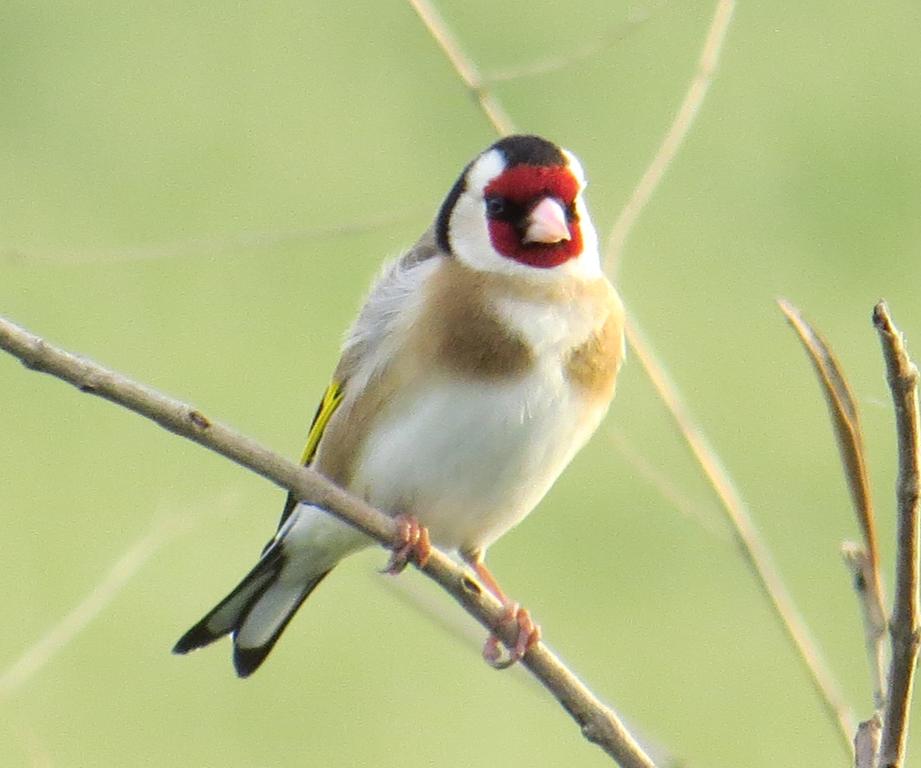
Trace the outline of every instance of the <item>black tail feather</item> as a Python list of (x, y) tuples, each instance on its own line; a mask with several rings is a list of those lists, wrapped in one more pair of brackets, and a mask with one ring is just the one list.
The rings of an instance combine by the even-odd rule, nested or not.
[[(301, 595), (267, 642), (257, 647), (243, 647), (235, 642), (233, 652), (233, 663), (238, 676), (245, 679), (259, 668), (303, 602), (329, 573), (331, 569), (319, 575), (307, 583)], [(250, 604), (234, 629), (234, 635), (246, 618), (253, 604)]]
[[(281, 547), (277, 546), (273, 549), (267, 549), (262, 557), (254, 567), (229, 594), (178, 640), (171, 651), (176, 654), (185, 654), (193, 650), (206, 646), (237, 629), (266, 588), (274, 582), (284, 565), (284, 560)], [(228, 612), (228, 616), (220, 617), (224, 612)]]
[(266, 642), (252, 647), (240, 645), (237, 637), (254, 608), (276, 583), (286, 562), (281, 541), (276, 541), (267, 548), (259, 561), (254, 567), (229, 594), (178, 640), (172, 650), (177, 654), (183, 654), (208, 645), (231, 633), (234, 638), (233, 662), (238, 676), (245, 677), (251, 675), (263, 662), (302, 603), (326, 576), (331, 568), (306, 582), (296, 600), (280, 615), (278, 624)]

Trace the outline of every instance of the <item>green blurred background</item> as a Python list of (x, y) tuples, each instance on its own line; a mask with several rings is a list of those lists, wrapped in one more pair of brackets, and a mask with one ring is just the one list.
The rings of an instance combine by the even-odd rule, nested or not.
[[(188, 401), (286, 454), (296, 456), (347, 325), (382, 259), (409, 245), (428, 224), (461, 167), (495, 135), (406, 3), (5, 3), (0, 24), (0, 313), (61, 344)], [(4, 561), (0, 673), (103, 581), (115, 562), (147, 534), (182, 521), (89, 626), (0, 704), (0, 764), (7, 766), (602, 766), (608, 760), (521, 670), (496, 674), (478, 659), (482, 633), (416, 572), (392, 582), (376, 573), (386, 553), (370, 550), (339, 568), (298, 615), (264, 669), (245, 683), (233, 677), (227, 643), (183, 659), (168, 654), (174, 640), (249, 568), (276, 521), (283, 494), (272, 485), (113, 406), (31, 373), (0, 356), (0, 537)], [(862, 408), (887, 568), (893, 551), (894, 443), (892, 417), (870, 310), (884, 296), (921, 357), (921, 10), (909, 0), (873, 3), (739, 3), (716, 80), (694, 130), (630, 239), (617, 283), (723, 457), (859, 716), (871, 713), (860, 622), (838, 544), (857, 535), (824, 406), (808, 362), (773, 302), (781, 294), (798, 304), (835, 344)], [(848, 765), (848, 760), (790, 645), (738, 554), (709, 489), (634, 359), (627, 364), (609, 420), (529, 520), (491, 550), (491, 565), (512, 594), (534, 611), (549, 643), (657, 750), (699, 766)], [(592, 180), (589, 199), (600, 231), (607, 232), (661, 139), (690, 79), (714, 3), (503, 2), (444, 0), (442, 12), (486, 74), (598, 47), (561, 68), (496, 86), (518, 127), (554, 138), (579, 154)], [(911, 765), (921, 766), (921, 722), (917, 720)]]

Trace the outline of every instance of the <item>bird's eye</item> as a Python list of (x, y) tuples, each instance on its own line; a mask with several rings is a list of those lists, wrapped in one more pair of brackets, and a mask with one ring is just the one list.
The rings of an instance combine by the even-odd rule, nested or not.
[(507, 212), (507, 202), (503, 197), (493, 196), (485, 199), (487, 217), (498, 218)]

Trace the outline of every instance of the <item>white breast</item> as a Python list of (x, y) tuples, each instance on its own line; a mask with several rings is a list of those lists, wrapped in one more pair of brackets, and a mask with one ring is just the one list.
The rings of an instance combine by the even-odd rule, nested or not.
[(573, 345), (570, 333), (584, 338), (591, 329), (547, 309), (518, 303), (501, 308), (517, 326), (529, 328), (525, 336), (540, 338), (538, 364), (524, 377), (499, 383), (457, 379), (437, 372), (410, 393), (389, 404), (376, 421), (360, 455), (351, 489), (386, 511), (414, 514), (427, 526), (436, 544), (465, 551), (484, 548), (529, 514), (598, 425), (607, 405), (590, 402), (574, 391), (562, 373), (565, 355)]

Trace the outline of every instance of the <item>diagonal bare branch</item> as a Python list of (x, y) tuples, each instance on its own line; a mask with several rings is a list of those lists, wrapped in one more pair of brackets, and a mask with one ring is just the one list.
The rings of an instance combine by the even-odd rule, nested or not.
[[(398, 527), (392, 518), (336, 486), (317, 472), (289, 461), (191, 407), (89, 361), (58, 349), (7, 320), (0, 318), (0, 347), (20, 359), (26, 367), (53, 375), (77, 387), (83, 392), (96, 395), (144, 416), (170, 431), (212, 450), (290, 491), (298, 498), (325, 509), (386, 546), (391, 546), (398, 538)], [(602, 702), (540, 641), (525, 656), (522, 662), (577, 722), (585, 738), (601, 747), (624, 768), (654, 768), (654, 764), (627, 731), (618, 716)], [(444, 553), (433, 549), (431, 557), (419, 570), (438, 583), (472, 616), (511, 647), (517, 638), (517, 628), (508, 623), (505, 608), (465, 570)]]
[(888, 681), (888, 690), (878, 764), (883, 768), (899, 768), (903, 765), (907, 736), (909, 707), (921, 633), (919, 621), (919, 521), (921, 514), (921, 421), (918, 396), (919, 372), (907, 353), (902, 335), (893, 323), (887, 305), (881, 301), (874, 308), (873, 321), (880, 337), (896, 416), (899, 468), (897, 486), (898, 517), (897, 524), (897, 551), (895, 595), (890, 625), (892, 652)]
[(794, 645), (829, 716), (837, 725), (847, 751), (851, 751), (851, 736), (857, 723), (814, 638), (788, 590), (738, 490), (700, 426), (692, 418), (677, 388), (637, 326), (628, 319), (626, 333), (629, 342), (656, 390), (675, 419), (682, 434), (713, 488), (730, 523), (741, 553), (751, 567), (762, 590)]
[[(683, 402), (678, 389), (646, 340), (635, 318), (629, 315), (626, 330), (630, 344), (659, 396), (675, 420), (681, 433), (715, 491), (732, 526), (741, 549), (806, 667), (829, 716), (837, 725), (842, 747), (850, 753), (854, 719), (838, 684), (775, 566), (766, 547), (724, 465), (706, 438), (702, 428), (693, 420)], [(718, 0), (702, 49), (697, 68), (681, 106), (652, 160), (615, 223), (608, 238), (606, 264), (609, 269), (619, 262), (629, 233), (660, 182), (693, 124), (707, 93), (717, 67), (734, 9), (734, 0)]]
[(880, 572), (874, 511), (871, 496), (859, 415), (850, 389), (837, 360), (824, 338), (807, 322), (798, 309), (784, 299), (778, 299), (778, 305), (797, 334), (814, 367), (829, 409), (849, 490), (864, 542), (862, 547), (851, 544), (844, 544), (843, 553), (852, 574), (862, 610), (865, 633), (865, 641), (872, 679), (874, 704), (878, 710), (884, 703), (884, 641), (887, 623)]

